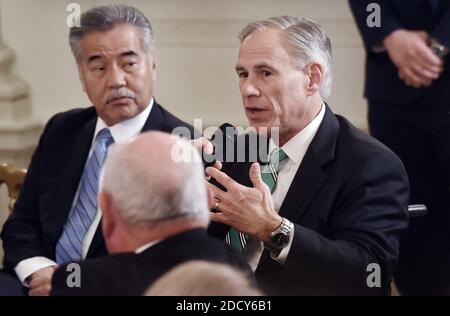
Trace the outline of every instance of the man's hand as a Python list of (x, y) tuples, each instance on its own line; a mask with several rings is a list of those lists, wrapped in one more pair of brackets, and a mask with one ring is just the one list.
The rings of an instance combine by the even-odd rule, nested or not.
[[(204, 137), (200, 137), (200, 138), (192, 140), (191, 139), (191, 144), (196, 148), (198, 149), (201, 155), (204, 153), (209, 154), (207, 155), (212, 155), (214, 149), (212, 144), (208, 139)], [(221, 170), (222, 166), (222, 164), (220, 161), (216, 161), (213, 166), (215, 168), (219, 170)]]
[(439, 78), (440, 74), (443, 70), (441, 59), (436, 56), (427, 45), (427, 40), (428, 36), (426, 32), (420, 31), (410, 31), (401, 29), (393, 32), (384, 39), (383, 43), (392, 62), (397, 66), (399, 77), (408, 85), (417, 88), (429, 86), (435, 80)]
[(35, 272), (31, 275), (29, 285), (30, 289), (28, 294), (31, 296), (49, 296), (51, 289), (51, 282), (53, 274), (57, 267), (58, 266), (51, 266), (39, 270)]
[(206, 169), (207, 174), (213, 178), (224, 187), (227, 191), (223, 191), (209, 183), (209, 190), (213, 192), (215, 199), (219, 201), (218, 206), (219, 213), (211, 213), (211, 220), (220, 222), (231, 226), (244, 233), (254, 236), (262, 241), (267, 241), (271, 233), (281, 224), (282, 218), (275, 212), (273, 200), (268, 186), (263, 182), (260, 172), (260, 167), (258, 163), (254, 163), (251, 167), (249, 174), (254, 187), (252, 188), (241, 185), (219, 170), (210, 167)]

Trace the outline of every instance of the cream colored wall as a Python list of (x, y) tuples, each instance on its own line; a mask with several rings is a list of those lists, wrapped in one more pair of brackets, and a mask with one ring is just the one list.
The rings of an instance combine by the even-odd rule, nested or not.
[[(363, 71), (363, 53), (361, 43), (345, 0), (163, 0), (141, 1), (121, 1), (138, 7), (150, 18), (156, 35), (158, 76), (155, 95), (158, 101), (182, 118), (192, 123), (194, 118), (202, 118), (206, 124), (216, 124), (226, 121), (239, 125), (245, 125), (246, 121), (241, 109), (241, 105), (234, 68), (238, 46), (237, 33), (249, 21), (281, 14), (300, 15), (319, 21), (325, 26), (334, 45), (335, 63), (335, 76), (333, 92), (330, 103), (335, 112), (343, 114), (360, 127), (365, 128), (366, 107), (362, 95)], [(76, 68), (68, 46), (66, 20), (66, 6), (73, 1), (49, 0), (2, 0), (2, 26), (4, 41), (17, 52), (15, 71), (31, 85), (32, 115), (44, 124), (53, 113), (85, 105), (90, 103), (82, 92), (78, 80)], [(93, 6), (115, 1), (87, 1), (78, 1), (83, 11)]]

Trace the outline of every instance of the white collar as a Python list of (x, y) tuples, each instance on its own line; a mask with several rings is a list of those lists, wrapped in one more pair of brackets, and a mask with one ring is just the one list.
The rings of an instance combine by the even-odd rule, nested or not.
[[(300, 165), (301, 162), (309, 146), (317, 132), (323, 120), (325, 113), (326, 106), (322, 102), (321, 109), (316, 117), (305, 127), (295, 135), (287, 142), (281, 147), (286, 154), (296, 165)], [(279, 148), (272, 139), (270, 139), (269, 148), (269, 153), (270, 153)]]
[(149, 248), (153, 246), (159, 242), (161, 241), (159, 240), (155, 240), (138, 247), (134, 252), (137, 254), (139, 254), (143, 252)]
[(136, 116), (132, 118), (122, 121), (112, 126), (108, 126), (100, 117), (98, 117), (95, 130), (94, 136), (94, 140), (96, 136), (103, 128), (109, 128), (110, 131), (115, 143), (123, 143), (130, 140), (133, 137), (139, 134), (142, 130), (148, 118), (154, 103), (154, 99), (152, 98), (149, 105), (140, 113)]

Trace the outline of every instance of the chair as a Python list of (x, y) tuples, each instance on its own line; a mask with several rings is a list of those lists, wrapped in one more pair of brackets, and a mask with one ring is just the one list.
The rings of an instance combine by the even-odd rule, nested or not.
[(8, 208), (10, 212), (12, 211), (15, 203), (19, 195), (21, 187), (26, 175), (27, 170), (23, 169), (17, 169), (14, 165), (10, 164), (0, 164), (0, 185), (5, 184), (7, 188), (8, 194), (9, 199)]

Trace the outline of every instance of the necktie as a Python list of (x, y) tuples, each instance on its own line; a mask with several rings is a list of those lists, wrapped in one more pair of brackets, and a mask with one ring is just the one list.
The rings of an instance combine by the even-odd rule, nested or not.
[[(270, 158), (270, 162), (261, 166), (261, 174), (262, 180), (267, 184), (272, 194), (275, 189), (278, 176), (279, 164), (288, 157), (282, 149), (277, 149), (271, 154)], [(248, 240), (248, 236), (232, 227), (225, 238), (226, 243), (230, 245), (235, 249), (241, 253), (244, 249)]]
[(80, 187), (78, 197), (69, 217), (64, 226), (63, 231), (56, 245), (56, 260), (58, 264), (62, 264), (72, 261), (78, 261), (82, 260), (82, 241), (97, 212), (97, 199), (100, 171), (106, 157), (108, 146), (114, 141), (108, 128), (104, 128), (97, 135), (94, 144), (94, 148), (92, 153), (87, 162), (80, 181)]

